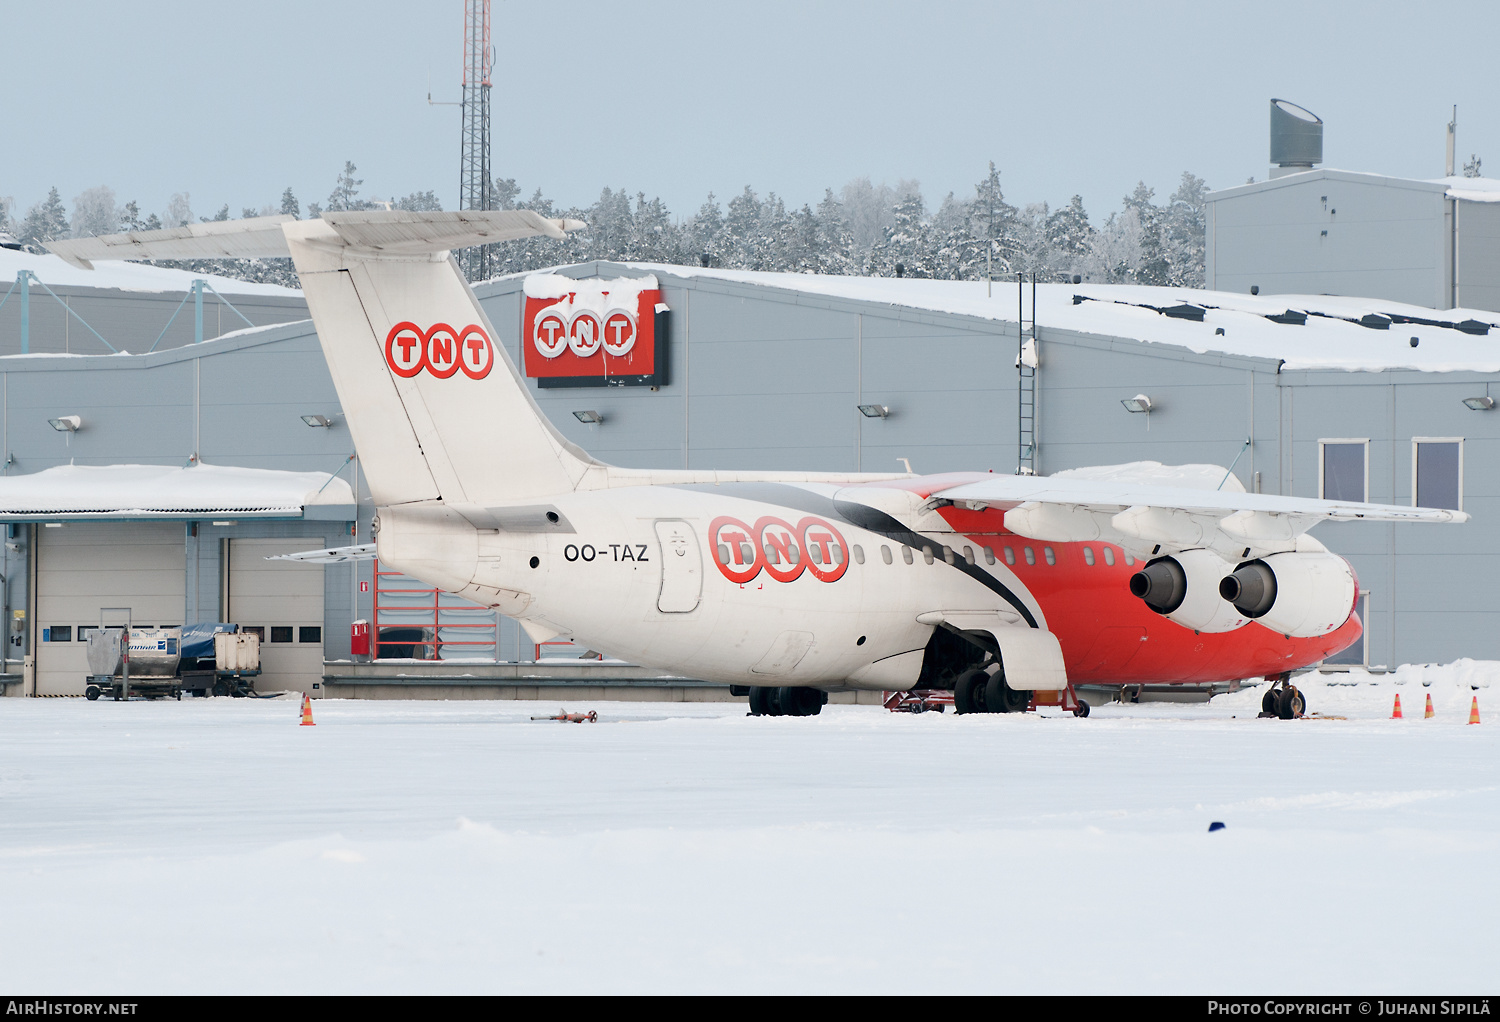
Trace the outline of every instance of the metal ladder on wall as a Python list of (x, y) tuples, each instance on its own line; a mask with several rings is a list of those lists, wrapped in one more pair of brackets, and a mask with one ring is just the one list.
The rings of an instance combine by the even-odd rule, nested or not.
[(1036, 475), (1037, 466), (1036, 408), (1037, 386), (1037, 351), (1035, 313), (1036, 305), (1036, 273), (1030, 274), (1031, 296), (1031, 317), (1026, 316), (1025, 290), (1026, 274), (1017, 272), (1016, 276), (1018, 305), (1018, 343), (1016, 359), (1018, 394), (1018, 450), (1017, 475)]

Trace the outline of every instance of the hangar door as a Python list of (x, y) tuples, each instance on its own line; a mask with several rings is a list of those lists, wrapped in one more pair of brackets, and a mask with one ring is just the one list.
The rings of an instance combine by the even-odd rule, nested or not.
[(226, 620), (260, 632), (262, 673), (255, 686), (258, 691), (296, 690), (310, 693), (323, 675), (324, 565), (265, 560), (267, 556), (305, 551), (323, 539), (236, 539), (229, 540)]
[(83, 634), (99, 625), (101, 607), (129, 607), (136, 625), (177, 626), (184, 624), (186, 561), (184, 527), (181, 522), (67, 522), (55, 527), (37, 526), (37, 569), (36, 674), (38, 695), (82, 695), (87, 666)]

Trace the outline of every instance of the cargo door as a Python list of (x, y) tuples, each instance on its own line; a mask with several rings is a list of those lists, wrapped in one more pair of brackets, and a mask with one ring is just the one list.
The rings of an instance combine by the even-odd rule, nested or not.
[(702, 561), (698, 541), (689, 523), (679, 520), (661, 520), (654, 523), (659, 542), (658, 558), (661, 565), (661, 582), (657, 608), (664, 613), (686, 613), (695, 610), (701, 600), (702, 584)]
[[(85, 641), (90, 630), (99, 626), (101, 607), (130, 608), (135, 626), (182, 626), (186, 595), (186, 545), (182, 522), (69, 522), (56, 527), (37, 527), (37, 559), (36, 685), (38, 695), (82, 695), (88, 670)], [(110, 623), (120, 623), (123, 616), (111, 616)]]
[(261, 675), (254, 684), (258, 691), (296, 690), (309, 693), (323, 675), (324, 565), (284, 561), (266, 561), (267, 556), (297, 552), (321, 543), (321, 539), (235, 539), (229, 543), (229, 574), (227, 619), (261, 635)]

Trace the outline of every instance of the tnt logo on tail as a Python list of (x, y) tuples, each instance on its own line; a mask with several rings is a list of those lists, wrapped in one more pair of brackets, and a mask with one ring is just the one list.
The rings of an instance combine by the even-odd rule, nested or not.
[(446, 379), (461, 371), (472, 380), (484, 379), (493, 367), (495, 359), (494, 345), (481, 326), (471, 324), (458, 331), (447, 324), (437, 323), (424, 330), (412, 322), (404, 321), (392, 326), (385, 344), (385, 358), (392, 372), (404, 378), (414, 378), (425, 370), (438, 379)]

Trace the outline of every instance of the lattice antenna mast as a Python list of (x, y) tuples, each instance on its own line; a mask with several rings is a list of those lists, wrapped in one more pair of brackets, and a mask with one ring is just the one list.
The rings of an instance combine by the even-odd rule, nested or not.
[[(485, 210), (492, 208), (493, 199), (490, 166), (490, 89), (494, 53), (491, 41), (491, 0), (465, 0), (465, 63), (462, 98), (460, 209)], [(489, 276), (492, 254), (490, 245), (469, 249), (464, 261), (470, 279), (484, 279)]]

